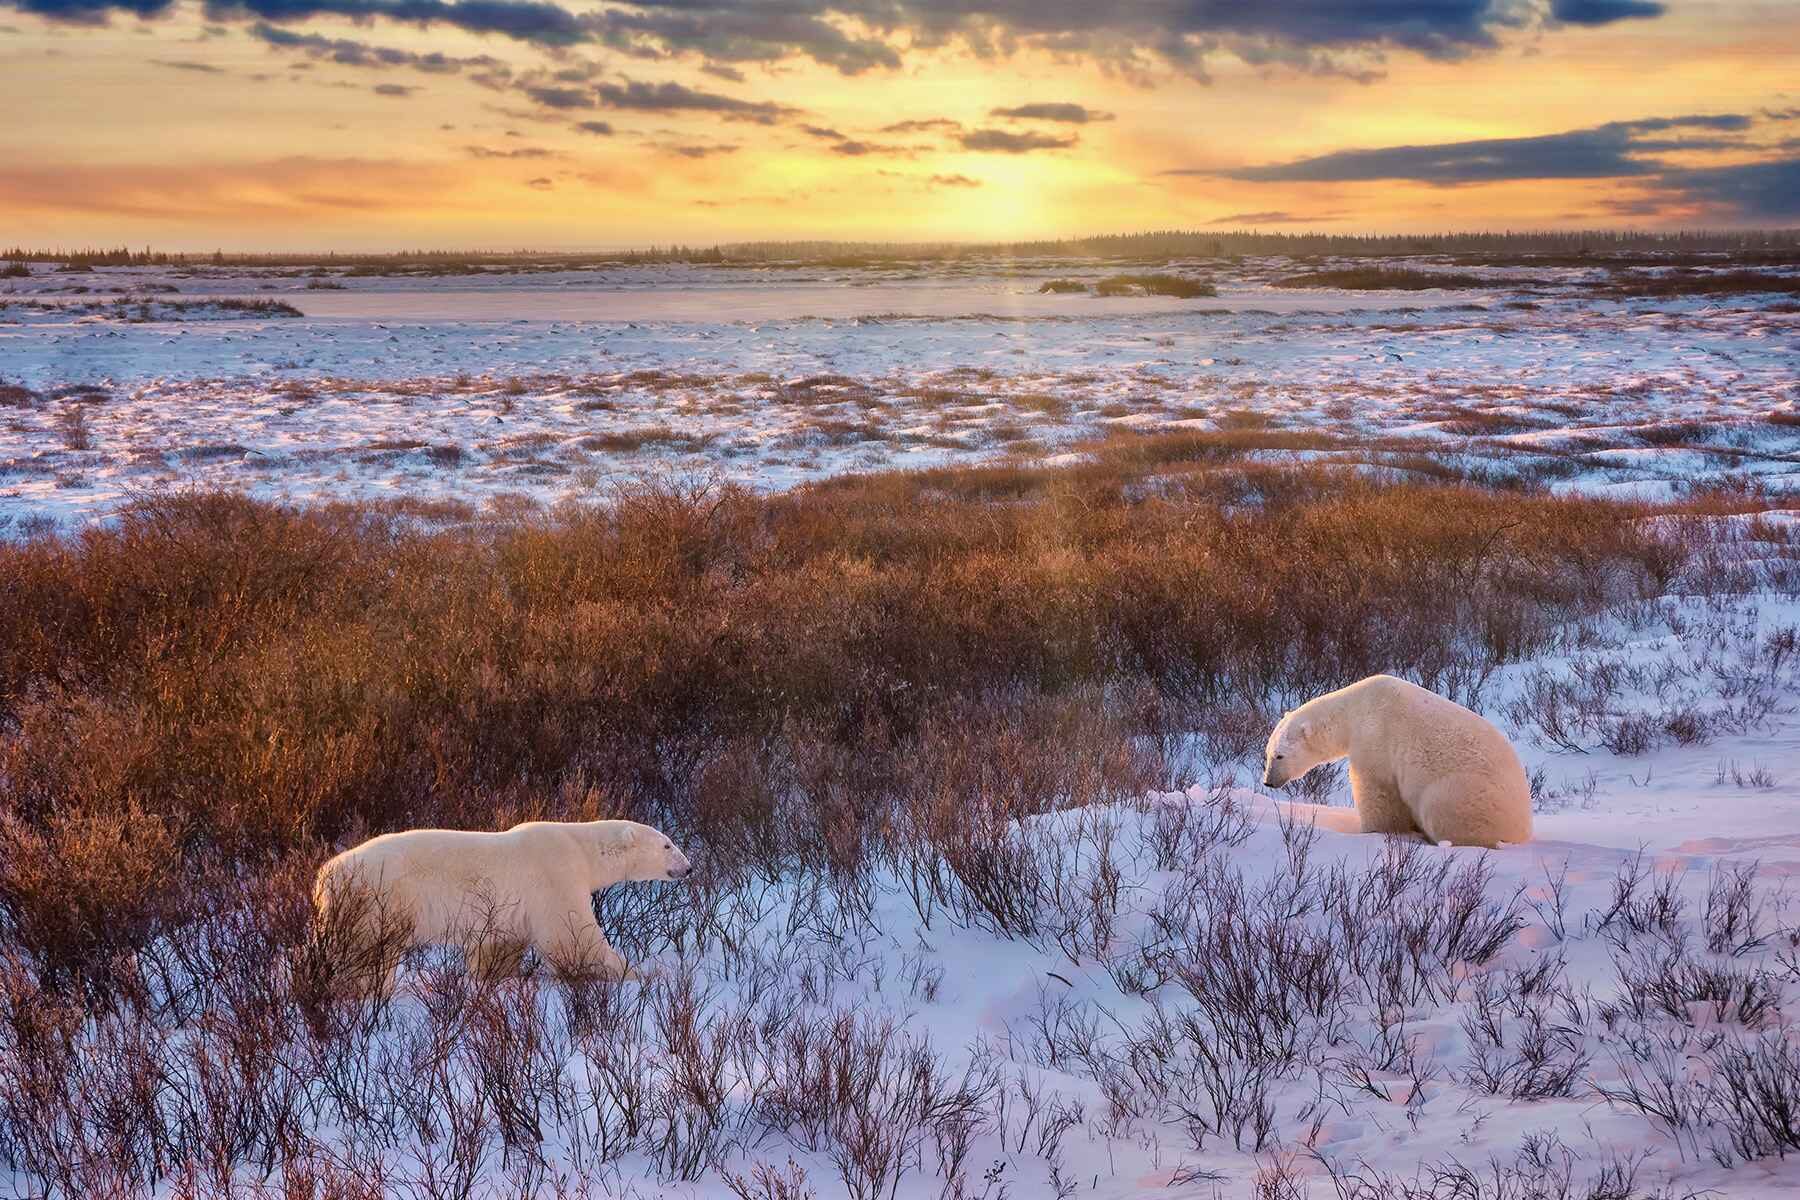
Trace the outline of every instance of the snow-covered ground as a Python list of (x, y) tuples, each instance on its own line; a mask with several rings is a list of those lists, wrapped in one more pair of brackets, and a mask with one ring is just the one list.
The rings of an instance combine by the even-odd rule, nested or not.
[[(497, 1085), (478, 1045), (454, 1043), (398, 1105), (448, 1105), (433, 1137), (362, 1142), (355, 1095), (311, 1098), (317, 1138), (353, 1172), (378, 1159), (434, 1187), (467, 1168), (493, 1192), (654, 1197), (1340, 1197), (1774, 1197), (1800, 1194), (1800, 1080), (1800, 610), (1791, 508), (1729, 525), (1732, 585), (1678, 591), (1569, 629), (1555, 653), (1503, 668), (1463, 697), (1513, 734), (1534, 781), (1535, 840), (1487, 853), (1356, 835), (1341, 780), (1303, 805), (1255, 786), (1256, 763), (1207, 763), (1204, 784), (1029, 818), (986, 849), (1011, 863), (1023, 892), (984, 900), (946, 867), (930, 881), (902, 862), (834, 880), (746, 880), (712, 889), (620, 887), (601, 903), (608, 934), (654, 978), (616, 988), (598, 1016), (539, 980), (498, 985), (507, 1005), (542, 1008), (545, 1040), (507, 1048), (546, 1141), (507, 1147), (498, 1131), (519, 1114), (457, 1110), (452, 1102)], [(1770, 297), (1621, 301), (1514, 289), (1353, 295), (1273, 290), (1274, 266), (1251, 263), (1207, 301), (1036, 294), (1062, 264), (1013, 273), (721, 272), (687, 268), (403, 281), (295, 274), (95, 272), (105, 287), (178, 286), (182, 297), (276, 295), (305, 314), (281, 319), (208, 306), (169, 321), (35, 307), (92, 301), (49, 272), (9, 284), (34, 307), (1, 314), (0, 515), (10, 528), (94, 520), (133, 489), (202, 481), (273, 497), (555, 502), (658, 467), (705, 468), (770, 489), (842, 472), (984, 461), (1072, 461), (1068, 446), (1115, 430), (1291, 430), (1321, 442), (1262, 456), (1450, 464), (1475, 475), (1528, 475), (1583, 492), (1668, 497), (1697, 484), (1755, 481), (1779, 497), (1800, 487), (1800, 312)], [(443, 976), (421, 968), (353, 1046), (384, 1071), (444, 1033), (489, 1037)], [(475, 1161), (459, 1160), (458, 1121), (483, 1129)]]
[[(1800, 486), (1800, 310), (1773, 295), (1627, 300), (1592, 298), (1593, 271), (1532, 271), (1530, 289), (1489, 268), (1493, 288), (1356, 293), (1271, 287), (1293, 265), (1254, 260), (1216, 278), (1217, 298), (1039, 294), (1047, 277), (1097, 278), (1104, 270), (1046, 263), (940, 272), (668, 267), (414, 278), (220, 268), (177, 271), (111, 267), (73, 276), (44, 269), (0, 286), (0, 504), (13, 517), (81, 524), (135, 490), (192, 482), (240, 488), (267, 498), (407, 498), (550, 503), (663, 467), (712, 470), (763, 489), (848, 471), (958, 464), (997, 458), (1056, 462), (1068, 444), (1123, 430), (1240, 428), (1254, 422), (1320, 435), (1338, 457), (1395, 464), (1420, 455), (1484, 477), (1536, 476), (1560, 488), (1661, 497), (1730, 474), (1781, 492)], [(298, 318), (219, 308), (208, 299), (278, 299), (305, 314)]]

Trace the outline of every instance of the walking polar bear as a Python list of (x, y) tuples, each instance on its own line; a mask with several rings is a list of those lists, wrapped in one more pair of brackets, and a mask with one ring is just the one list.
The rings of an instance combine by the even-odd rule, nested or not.
[(1532, 835), (1529, 785), (1516, 751), (1501, 730), (1471, 710), (1399, 678), (1378, 674), (1312, 700), (1285, 715), (1272, 732), (1266, 750), (1264, 786), (1280, 787), (1319, 764), (1348, 757), (1352, 797), (1364, 833), (1421, 834), (1435, 842), (1487, 847), (1528, 841)]
[(690, 862), (668, 837), (650, 826), (622, 819), (586, 822), (526, 822), (503, 832), (419, 829), (378, 836), (332, 858), (318, 871), (312, 895), (322, 928), (349, 952), (352, 980), (358, 991), (391, 994), (399, 956), (406, 948), (435, 944), (460, 945), (472, 971), (489, 979), (517, 974), (525, 950), (532, 949), (559, 968), (618, 980), (632, 974), (596, 924), (591, 895), (620, 881), (680, 880), (690, 872)]

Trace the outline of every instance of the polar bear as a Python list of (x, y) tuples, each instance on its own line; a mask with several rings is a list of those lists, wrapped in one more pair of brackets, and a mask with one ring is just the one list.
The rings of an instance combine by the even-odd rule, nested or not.
[(1521, 762), (1508, 737), (1483, 717), (1430, 691), (1391, 675), (1375, 675), (1310, 701), (1282, 717), (1268, 739), (1264, 786), (1279, 787), (1319, 764), (1348, 757), (1352, 796), (1364, 833), (1421, 834), (1435, 842), (1487, 847), (1528, 841), (1531, 835), (1530, 789)]
[(560, 969), (618, 979), (632, 975), (595, 922), (592, 894), (620, 881), (682, 880), (691, 870), (690, 862), (668, 837), (650, 826), (623, 819), (585, 822), (529, 821), (502, 832), (418, 829), (381, 835), (333, 857), (318, 870), (312, 894), (321, 932), (348, 953), (356, 990), (391, 995), (400, 953), (413, 946), (448, 944), (463, 947), (470, 970), (489, 979), (516, 974), (526, 948), (533, 949)]

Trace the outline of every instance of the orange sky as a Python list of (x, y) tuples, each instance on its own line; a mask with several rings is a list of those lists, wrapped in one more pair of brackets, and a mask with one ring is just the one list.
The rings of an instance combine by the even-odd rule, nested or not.
[[(1177, 227), (1368, 231), (1546, 227), (1800, 224), (1800, 4), (1691, 2), (1646, 3), (1555, 0), (1591, 24), (1556, 20), (1544, 0), (1383, 0), (1426, 15), (1390, 26), (1359, 14), (1347, 31), (1317, 17), (1324, 0), (1271, 3), (1267, 26), (1247, 31), (1230, 15), (1208, 24), (1206, 5), (991, 5), (966, 18), (937, 3), (903, 6), (885, 28), (831, 3), (583, 5), (562, 10), (593, 31), (676, 18), (683, 36), (546, 40), (465, 31), (453, 3), (435, 0), (430, 23), (350, 16), (388, 8), (384, 0), (266, 0), (211, 8), (179, 0), (144, 19), (85, 0), (0, 0), (0, 239), (5, 244), (153, 244), (161, 248), (595, 247), (791, 237), (990, 240)], [(1418, 40), (1438, 10), (1475, 10), (1445, 46)], [(839, 38), (887, 62), (821, 63)], [(817, 14), (791, 39), (780, 12)], [(1115, 25), (1079, 9), (1124, 13)]]

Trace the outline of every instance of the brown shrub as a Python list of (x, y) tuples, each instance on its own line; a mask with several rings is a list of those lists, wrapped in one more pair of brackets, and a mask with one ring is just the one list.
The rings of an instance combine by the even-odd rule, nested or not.
[[(1248, 448), (1318, 445), (1318, 435), (1256, 429), (1112, 438), (1067, 472), (1016, 466), (856, 477), (772, 498), (696, 480), (625, 487), (606, 503), (431, 531), (403, 513), (343, 505), (299, 513), (225, 494), (173, 495), (129, 506), (113, 526), (0, 547), (0, 779), (28, 862), (80, 859), (58, 815), (172, 824), (181, 854), (262, 852), (407, 824), (492, 825), (498, 813), (562, 816), (592, 786), (614, 811), (657, 821), (757, 859), (813, 844), (848, 862), (882, 834), (899, 767), (970, 714), (1074, 697), (1098, 710), (1121, 689), (1149, 695), (1132, 728), (1152, 733), (1160, 712), (1268, 714), (1302, 695), (1388, 669), (1465, 696), (1493, 665), (1531, 652), (1568, 617), (1657, 586), (1676, 560), (1627, 506), (1436, 485), (1395, 485), (1322, 467), (1224, 466)], [(93, 908), (33, 935), (73, 963), (106, 949)], [(121, 908), (120, 936), (156, 906), (104, 892), (94, 903)], [(23, 912), (37, 884), (15, 886)]]

